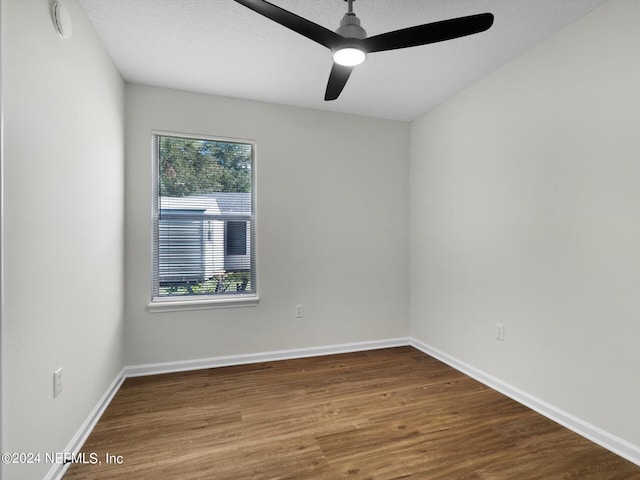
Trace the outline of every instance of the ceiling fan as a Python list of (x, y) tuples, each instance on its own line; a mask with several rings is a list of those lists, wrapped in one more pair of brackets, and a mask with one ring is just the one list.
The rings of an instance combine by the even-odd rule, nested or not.
[(353, 0), (345, 0), (348, 4), (348, 10), (341, 20), (339, 28), (334, 32), (309, 20), (283, 9), (264, 0), (234, 0), (239, 3), (272, 20), (330, 49), (333, 56), (333, 63), (324, 97), (325, 101), (336, 100), (341, 93), (354, 67), (362, 63), (369, 53), (412, 47), (463, 37), (484, 31), (490, 28), (495, 17), (490, 13), (486, 13), (450, 19), (393, 31), (370, 37), (366, 37), (366, 32), (360, 25), (360, 21), (353, 11)]

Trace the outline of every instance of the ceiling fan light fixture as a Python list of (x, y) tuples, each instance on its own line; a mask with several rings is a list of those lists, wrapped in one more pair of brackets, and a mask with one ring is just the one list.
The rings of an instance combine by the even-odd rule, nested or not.
[(333, 57), (334, 62), (340, 65), (350, 67), (356, 66), (364, 62), (366, 58), (366, 53), (363, 49), (356, 45), (345, 45), (334, 50)]

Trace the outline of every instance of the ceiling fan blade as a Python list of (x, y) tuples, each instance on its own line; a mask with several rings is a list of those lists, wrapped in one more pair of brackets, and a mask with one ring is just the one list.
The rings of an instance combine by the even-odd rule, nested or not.
[(466, 36), (488, 30), (492, 25), (495, 17), (490, 13), (484, 13), (470, 16), (456, 18), (402, 29), (370, 37), (363, 40), (363, 44), (368, 53), (391, 50), (428, 44)]
[(344, 87), (354, 67), (348, 67), (333, 63), (326, 90), (324, 100), (328, 101), (337, 99)]
[(241, 4), (279, 24), (292, 30), (330, 49), (334, 48), (343, 38), (341, 35), (295, 14), (283, 9), (264, 0), (234, 0)]

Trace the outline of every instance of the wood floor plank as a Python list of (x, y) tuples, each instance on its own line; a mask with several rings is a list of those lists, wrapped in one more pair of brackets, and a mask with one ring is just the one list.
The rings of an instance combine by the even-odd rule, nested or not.
[[(165, 479), (268, 480), (282, 479), (353, 480), (421, 479), (430, 480), (640, 480), (640, 468), (409, 346), (372, 351), (212, 369), (127, 379), (84, 445), (83, 452), (97, 454), (101, 465), (73, 464), (63, 480)], [(122, 456), (122, 464), (106, 463), (106, 454)]]

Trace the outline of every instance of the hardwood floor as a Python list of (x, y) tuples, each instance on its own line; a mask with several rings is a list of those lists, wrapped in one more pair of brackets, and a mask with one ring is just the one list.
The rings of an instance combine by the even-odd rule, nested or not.
[[(559, 479), (612, 480), (640, 480), (640, 468), (409, 346), (389, 349), (127, 379), (83, 447), (88, 462), (94, 453), (101, 464), (72, 464), (63, 480), (96, 479), (189, 479), (241, 480), (308, 479), (548, 480)], [(120, 455), (122, 464), (106, 462), (107, 452), (114, 462)]]

